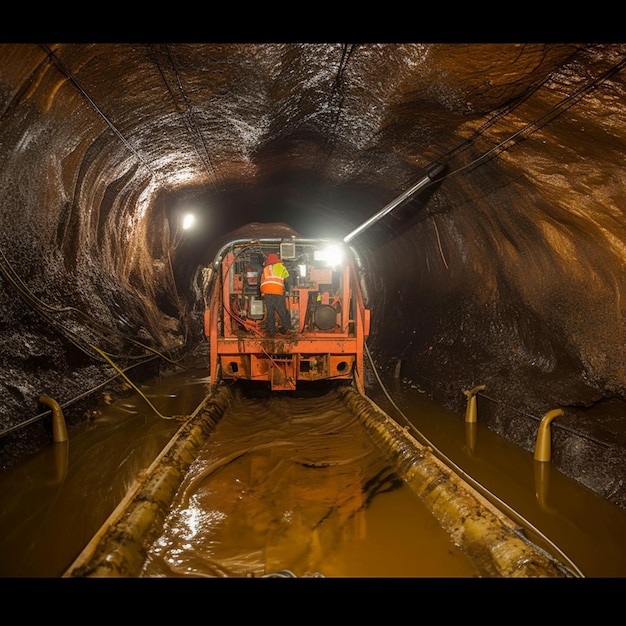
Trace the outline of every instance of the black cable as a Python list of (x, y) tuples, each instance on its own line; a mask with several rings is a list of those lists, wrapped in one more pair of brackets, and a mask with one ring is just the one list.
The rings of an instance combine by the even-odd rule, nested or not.
[[(605, 72), (563, 99), (545, 113), (529, 123), (522, 128), (465, 165), (449, 171), (430, 182), (427, 186), (437, 183), (464, 171), (474, 169), (489, 160), (508, 150), (525, 138), (551, 122), (582, 99), (588, 91), (596, 88), (611, 77), (623, 69), (626, 65), (626, 57)], [(514, 110), (531, 95), (535, 93), (539, 88), (531, 90), (518, 102), (498, 113), (487, 121), (468, 138), (442, 156), (437, 162), (445, 160), (445, 156), (454, 154), (466, 149), (485, 133), (483, 132), (500, 119)], [(540, 85), (544, 86), (547, 80)]]
[[(189, 134), (200, 158), (215, 189), (219, 192), (216, 182), (218, 178), (217, 172), (212, 160), (207, 146), (203, 136), (195, 120), (193, 109), (182, 83), (179, 72), (176, 67), (168, 44), (162, 44), (166, 54), (169, 66), (175, 77), (178, 91), (183, 101), (184, 106), (184, 110), (180, 111), (180, 107), (176, 105), (176, 98), (168, 80), (158, 59), (158, 55), (155, 52), (153, 55), (155, 63), (168, 92), (169, 92), (176, 107), (183, 120)], [(147, 44), (151, 47), (154, 44)]]
[(592, 81), (566, 97), (546, 112), (481, 155), (466, 165), (446, 174), (441, 178), (446, 178), (462, 171), (482, 165), (485, 161), (498, 155), (516, 145), (520, 140), (525, 138), (551, 122), (582, 99), (588, 91), (594, 89), (620, 71), (626, 66), (626, 58)]
[(46, 52), (50, 58), (58, 68), (69, 80), (83, 96), (93, 108), (120, 139), (129, 151), (133, 153), (140, 163), (149, 171), (152, 176), (157, 176), (150, 166), (130, 144), (129, 142), (107, 117), (73, 75), (64, 65), (47, 44), (39, 44)]
[[(122, 374), (118, 373), (94, 387), (59, 405), (62, 409), (67, 407), (107, 385), (120, 376)], [(41, 419), (52, 412), (51, 410), (47, 410), (42, 413), (34, 416), (20, 423), (0, 432), (0, 438), (29, 425)], [(123, 370), (126, 372), (140, 365), (143, 365), (157, 358), (158, 356), (154, 355), (149, 357), (144, 361), (132, 365)]]
[[(115, 335), (119, 340), (128, 342), (149, 352), (160, 354), (157, 350), (121, 333), (117, 329), (106, 326), (100, 323), (93, 317), (74, 307), (55, 307), (50, 305), (33, 295), (14, 269), (1, 248), (0, 249), (0, 271), (8, 282), (16, 289), (21, 299), (49, 323), (51, 327), (56, 329), (62, 333), (68, 341), (90, 357), (94, 357), (94, 354), (83, 336), (58, 321), (50, 313), (60, 313), (71, 312), (80, 316), (84, 322), (88, 322), (89, 328), (98, 337), (106, 342), (111, 340), (111, 335)], [(145, 353), (137, 356), (123, 355), (127, 359), (139, 359), (145, 357)], [(118, 358), (123, 358), (118, 355), (109, 355)]]
[(366, 343), (364, 343), (364, 348), (375, 376), (382, 391), (406, 424), (423, 444), (428, 447), (431, 452), (460, 477), (488, 500), (512, 519), (518, 521), (521, 525), (531, 529), (558, 553), (575, 575), (582, 578), (584, 576), (580, 570), (566, 554), (543, 533), (529, 521), (495, 494), (473, 478), (439, 449), (413, 424), (392, 399), (379, 376), (371, 354)]

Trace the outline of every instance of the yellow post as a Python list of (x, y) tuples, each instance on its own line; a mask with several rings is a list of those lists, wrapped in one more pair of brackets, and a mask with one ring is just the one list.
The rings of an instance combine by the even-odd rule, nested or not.
[(49, 406), (52, 410), (53, 439), (55, 443), (68, 441), (68, 435), (64, 416), (61, 407), (56, 401), (49, 397), (41, 395), (39, 401), (43, 404)]
[(463, 392), (468, 398), (468, 404), (466, 410), (465, 421), (471, 423), (477, 422), (477, 415), (476, 394), (480, 391), (486, 390), (486, 385), (481, 385), (476, 387), (471, 390), (466, 390)]
[(537, 461), (550, 461), (551, 457), (551, 442), (550, 423), (555, 417), (560, 416), (564, 413), (562, 409), (554, 409), (544, 415), (539, 426), (534, 455), (534, 459)]

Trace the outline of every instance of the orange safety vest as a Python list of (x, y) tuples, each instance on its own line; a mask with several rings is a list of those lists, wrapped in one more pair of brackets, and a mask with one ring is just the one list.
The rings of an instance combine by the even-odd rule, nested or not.
[(268, 265), (264, 267), (261, 279), (261, 291), (262, 293), (282, 295), (284, 292), (284, 281), (289, 275), (287, 270), (280, 262), (273, 265)]

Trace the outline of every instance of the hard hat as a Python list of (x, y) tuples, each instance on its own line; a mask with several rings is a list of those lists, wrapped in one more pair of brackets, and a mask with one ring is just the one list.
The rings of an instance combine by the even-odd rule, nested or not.
[(270, 253), (267, 257), (266, 262), (268, 264), (273, 264), (281, 262), (279, 257), (274, 253)]

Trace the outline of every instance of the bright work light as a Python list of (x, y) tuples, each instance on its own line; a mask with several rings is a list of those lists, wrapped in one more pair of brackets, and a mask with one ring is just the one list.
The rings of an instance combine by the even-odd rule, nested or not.
[(330, 245), (325, 248), (315, 251), (314, 255), (314, 259), (324, 261), (327, 266), (332, 267), (336, 267), (342, 263), (342, 251), (338, 246)]
[(187, 230), (193, 227), (195, 220), (196, 219), (194, 214), (188, 213), (183, 218), (183, 222), (182, 224), (183, 230)]

